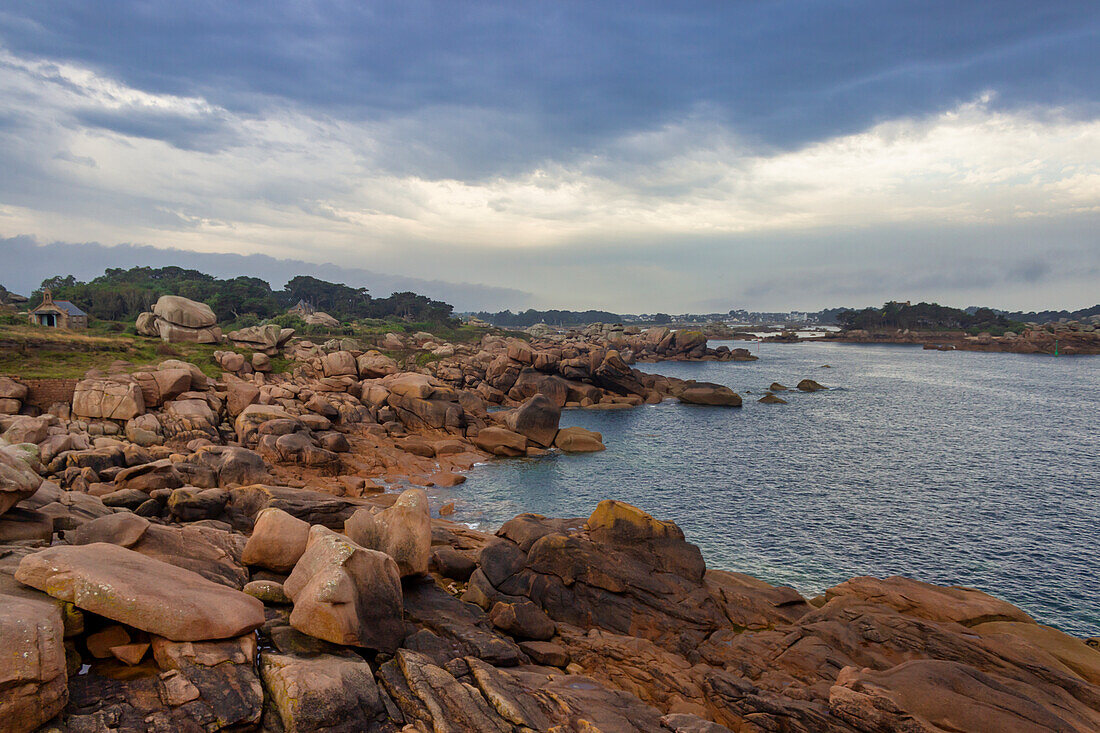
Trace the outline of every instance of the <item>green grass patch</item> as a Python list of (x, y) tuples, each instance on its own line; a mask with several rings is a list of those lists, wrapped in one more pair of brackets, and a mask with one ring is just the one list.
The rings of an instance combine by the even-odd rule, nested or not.
[[(195, 364), (210, 377), (217, 377), (222, 371), (213, 358), (213, 352), (233, 348), (228, 344), (165, 343), (157, 339), (132, 335), (99, 326), (80, 331), (50, 329), (22, 324), (14, 325), (0, 324), (0, 374), (30, 378), (80, 378), (90, 369), (94, 368), (106, 371), (114, 361), (127, 361), (134, 368), (156, 364), (169, 359), (177, 359)], [(272, 372), (279, 373), (289, 370), (293, 363), (281, 357), (273, 357)]]

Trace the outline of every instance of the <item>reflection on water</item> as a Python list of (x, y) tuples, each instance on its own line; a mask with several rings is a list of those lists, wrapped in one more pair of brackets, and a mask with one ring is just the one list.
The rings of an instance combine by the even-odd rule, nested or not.
[[(556, 516), (585, 516), (603, 498), (618, 498), (678, 523), (703, 552), (710, 567), (738, 570), (812, 594), (854, 575), (906, 575), (931, 582), (975, 586), (1015, 603), (1040, 620), (1079, 635), (1100, 633), (1097, 524), (1100, 504), (1100, 358), (1060, 358), (1003, 354), (926, 351), (913, 347), (833, 344), (752, 344), (761, 359), (750, 363), (659, 363), (639, 367), (672, 376), (724, 383), (742, 393), (746, 406), (739, 410), (681, 405), (671, 402), (624, 411), (567, 411), (561, 423), (601, 431), (609, 450), (598, 454), (495, 461), (474, 469), (465, 485), (433, 492), (457, 503), (456, 519), (492, 529), (521, 511)], [(763, 405), (755, 402), (773, 380), (791, 386), (808, 376), (834, 389), (816, 394), (789, 393), (789, 405)]]

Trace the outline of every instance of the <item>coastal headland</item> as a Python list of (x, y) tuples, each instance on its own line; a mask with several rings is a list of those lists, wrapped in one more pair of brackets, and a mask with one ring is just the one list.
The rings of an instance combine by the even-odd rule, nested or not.
[(927, 349), (1059, 355), (1100, 355), (1100, 332), (1093, 325), (1052, 323), (1023, 329), (1018, 333), (1009, 331), (997, 336), (987, 332), (975, 334), (954, 330), (919, 330), (901, 329), (877, 331), (858, 329), (828, 333), (819, 338), (825, 341), (852, 343), (880, 344), (919, 345)]
[[(0, 687), (0, 730), (117, 731), (647, 731), (1091, 731), (1100, 729), (1100, 653), (1096, 641), (1074, 638), (981, 591), (899, 578), (855, 577), (812, 598), (727, 569), (708, 568), (695, 544), (657, 508), (616, 502), (613, 486), (587, 517), (555, 518), (523, 513), (490, 534), (449, 520), (451, 506), (433, 504), (424, 487), (456, 485), (476, 462), (603, 449), (603, 435), (559, 424), (562, 409), (627, 410), (669, 399), (734, 410), (742, 397), (725, 387), (641, 372), (634, 362), (667, 360), (749, 361), (756, 358), (745, 349), (711, 348), (699, 332), (607, 327), (522, 338), (486, 328), (475, 340), (451, 342), (428, 333), (384, 333), (373, 339), (304, 340), (282, 328), (257, 326), (231, 332), (201, 355), (136, 364), (114, 359), (95, 364), (77, 379), (0, 377)], [(184, 338), (214, 326), (179, 314), (162, 327), (147, 317), (143, 328)], [(828, 387), (807, 379), (796, 387), (810, 393)], [(137, 335), (134, 344), (163, 343)]]

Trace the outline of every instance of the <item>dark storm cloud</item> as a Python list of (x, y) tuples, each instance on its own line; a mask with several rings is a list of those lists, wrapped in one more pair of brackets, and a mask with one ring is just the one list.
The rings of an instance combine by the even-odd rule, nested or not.
[(169, 111), (124, 108), (115, 110), (93, 109), (76, 112), (74, 116), (78, 124), (90, 128), (104, 129), (130, 137), (160, 140), (180, 149), (211, 153), (226, 149), (239, 142), (240, 138), (236, 131), (222, 118), (216, 115), (193, 116)]
[[(1080, 1), (886, 2), (882, 0), (673, 3), (503, 2), (459, 3), (442, 1), (245, 3), (152, 1), (100, 3), (15, 0), (0, 15), (0, 41), (15, 53), (86, 64), (145, 92), (201, 96), (230, 111), (248, 114), (280, 105), (380, 122), (400, 121), (393, 134), (408, 154), (390, 153), (384, 161), (396, 171), (467, 178), (510, 173), (540, 160), (584, 153), (634, 130), (650, 129), (703, 110), (759, 146), (786, 148), (865, 128), (877, 120), (936, 111), (993, 87), (1002, 106), (1055, 105), (1094, 109), (1100, 98), (1100, 75), (1081, 72), (1100, 64), (1100, 4)], [(217, 135), (194, 119), (96, 120), (97, 124), (190, 147), (216, 145)]]

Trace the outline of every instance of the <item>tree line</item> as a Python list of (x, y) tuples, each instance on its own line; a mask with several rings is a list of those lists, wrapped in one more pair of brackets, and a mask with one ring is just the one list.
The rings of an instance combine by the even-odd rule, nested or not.
[(622, 315), (598, 310), (588, 310), (583, 312), (563, 310), (551, 310), (541, 311), (533, 309), (529, 309), (519, 313), (514, 313), (510, 310), (506, 310), (495, 313), (479, 312), (475, 314), (480, 319), (493, 325), (505, 328), (525, 328), (539, 323), (543, 323), (554, 326), (578, 326), (597, 322), (614, 323), (622, 321)]
[(923, 302), (914, 305), (909, 303), (889, 302), (881, 308), (869, 307), (861, 310), (845, 309), (836, 315), (837, 323), (845, 330), (861, 329), (870, 331), (886, 329), (938, 330), (999, 331), (1015, 328), (1022, 328), (1023, 324), (1016, 322), (989, 308), (978, 308), (972, 312), (965, 310)]
[(108, 268), (102, 275), (87, 282), (79, 281), (73, 275), (52, 277), (43, 281), (40, 288), (32, 293), (29, 304), (31, 309), (41, 303), (44, 289), (49, 289), (56, 300), (69, 300), (98, 320), (127, 321), (150, 309), (161, 295), (178, 295), (210, 305), (220, 322), (233, 321), (249, 315), (264, 319), (280, 315), (301, 301), (342, 321), (370, 318), (397, 318), (417, 322), (445, 323), (452, 319), (453, 306), (413, 292), (397, 292), (385, 298), (373, 298), (366, 288), (357, 288), (304, 275), (293, 278), (280, 290), (273, 290), (267, 282), (259, 278), (245, 276), (223, 279), (196, 270), (171, 266), (161, 267)]

